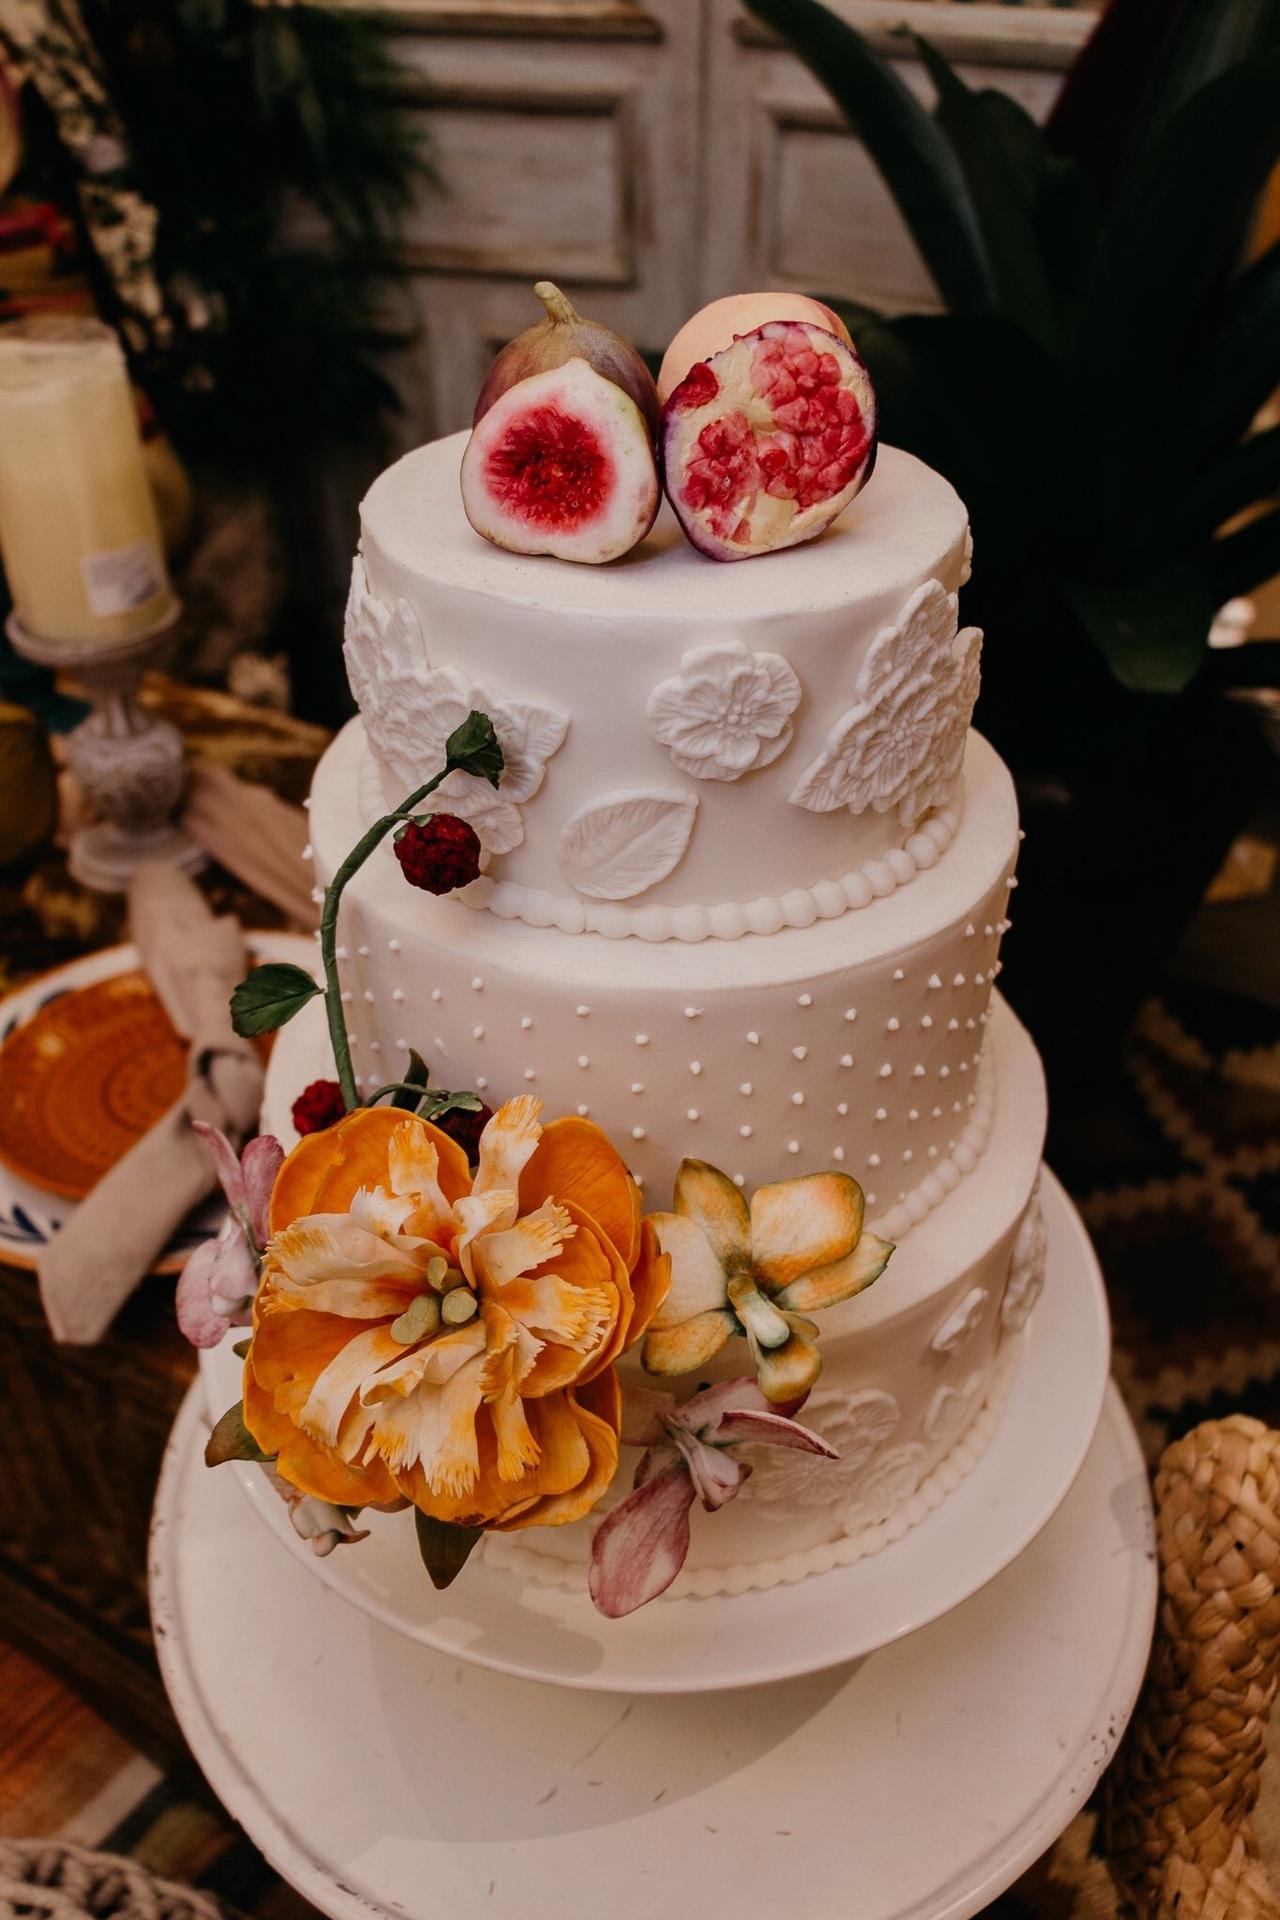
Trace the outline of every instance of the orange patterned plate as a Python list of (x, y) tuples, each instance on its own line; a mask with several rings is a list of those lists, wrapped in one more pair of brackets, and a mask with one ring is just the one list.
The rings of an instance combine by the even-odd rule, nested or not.
[(80, 1199), (179, 1098), (186, 1080), (186, 1051), (143, 971), (133, 970), (51, 998), (0, 1047), (0, 1157), (9, 1168), (45, 1191)]
[[(175, 1036), (140, 970), (137, 948), (122, 945), (97, 951), (30, 979), (0, 1000), (0, 1265), (34, 1269), (42, 1252), (92, 1184), (179, 1095), (184, 1067), (168, 1065)], [(218, 1192), (184, 1221), (154, 1263), (154, 1272), (177, 1273), (196, 1244), (220, 1229), (226, 1208)], [(314, 964), (314, 943), (296, 934), (250, 930), (245, 936), (254, 960), (288, 960), (305, 967)], [(265, 1056), (271, 1036), (259, 1043)]]

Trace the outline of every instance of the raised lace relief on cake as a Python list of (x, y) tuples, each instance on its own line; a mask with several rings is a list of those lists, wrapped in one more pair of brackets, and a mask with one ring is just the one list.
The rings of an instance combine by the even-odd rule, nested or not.
[(647, 707), (648, 727), (681, 771), (700, 779), (730, 782), (777, 760), (792, 739), (791, 718), (801, 698), (800, 682), (787, 660), (775, 653), (750, 651), (741, 641), (728, 641), (689, 650), (683, 656), (680, 673), (659, 683), (650, 696)]
[(973, 627), (957, 632), (958, 600), (935, 579), (924, 583), (912, 593), (896, 623), (876, 636), (859, 673), (854, 704), (831, 730), (825, 746), (790, 794), (791, 803), (814, 811), (895, 812), (909, 828), (950, 797), (962, 765), (965, 738), (977, 696), (981, 634)]
[(575, 890), (601, 900), (622, 900), (640, 894), (672, 872), (683, 856), (691, 835), (698, 805), (697, 796), (672, 789), (651, 789), (602, 794), (578, 809), (564, 824), (557, 851), (562, 872)]
[(461, 771), (452, 772), (438, 790), (440, 806), (473, 826), (487, 854), (506, 854), (525, 838), (521, 808), (542, 784), (547, 761), (563, 743), (570, 720), (566, 713), (539, 703), (497, 693), (454, 668), (431, 668), (420, 624), (407, 600), (389, 607), (369, 590), (362, 561), (356, 556), (344, 624), (344, 652), (350, 684), (374, 752), (402, 788), (413, 789), (444, 757), (446, 740), (474, 709), (489, 714), (503, 752), (504, 768), (500, 791), (483, 779)]
[(1016, 1334), (1025, 1326), (1043, 1290), (1048, 1244), (1041, 1200), (1040, 1181), (1038, 1177), (1030, 1201), (1020, 1225), (1011, 1258), (1008, 1279), (1001, 1309), (1001, 1323), (1005, 1333)]
[(989, 1295), (984, 1287), (974, 1287), (966, 1294), (957, 1307), (950, 1312), (935, 1332), (930, 1346), (935, 1352), (947, 1354), (957, 1351), (971, 1339), (981, 1323), (983, 1308)]
[(835, 1510), (854, 1498), (860, 1485), (900, 1425), (900, 1409), (893, 1395), (876, 1387), (850, 1393), (825, 1388), (811, 1394), (804, 1407), (805, 1424), (836, 1448), (839, 1459), (827, 1462), (803, 1454), (752, 1457), (753, 1475), (744, 1493), (754, 1503), (762, 1518), (786, 1524), (798, 1513), (807, 1515)]
[(927, 1410), (923, 1425), (924, 1438), (931, 1444), (949, 1447), (957, 1442), (976, 1413), (981, 1402), (986, 1382), (986, 1373), (976, 1370), (959, 1385), (942, 1384), (937, 1390)]

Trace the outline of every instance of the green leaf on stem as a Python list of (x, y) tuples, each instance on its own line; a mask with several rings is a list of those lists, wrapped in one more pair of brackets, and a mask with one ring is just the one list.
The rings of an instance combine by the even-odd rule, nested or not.
[(429, 1069), (417, 1051), (410, 1049), (409, 1064), (404, 1073), (401, 1085), (390, 1103), (395, 1108), (413, 1111), (417, 1110), (419, 1102), (418, 1089), (426, 1089), (429, 1077)]
[(214, 1426), (205, 1449), (205, 1461), (207, 1466), (215, 1466), (230, 1461), (244, 1461), (262, 1464), (268, 1464), (275, 1457), (264, 1452), (245, 1426), (242, 1403), (237, 1402), (224, 1413)]
[(496, 788), (504, 766), (504, 756), (491, 721), (487, 715), (473, 709), (466, 719), (446, 740), (446, 754), (448, 771), (461, 770), (487, 780)]
[(323, 991), (307, 971), (293, 963), (275, 962), (256, 966), (234, 989), (230, 1002), (232, 1025), (237, 1035), (247, 1038), (274, 1031), (287, 1023), (309, 1001)]
[(449, 1112), (479, 1112), (483, 1105), (478, 1095), (468, 1091), (450, 1092), (442, 1091), (426, 1094), (416, 1110), (424, 1117), (432, 1121)]
[(436, 1520), (415, 1507), (415, 1525), (420, 1556), (437, 1592), (449, 1587), (464, 1567), (468, 1558), (482, 1537), (483, 1529), (463, 1526)]

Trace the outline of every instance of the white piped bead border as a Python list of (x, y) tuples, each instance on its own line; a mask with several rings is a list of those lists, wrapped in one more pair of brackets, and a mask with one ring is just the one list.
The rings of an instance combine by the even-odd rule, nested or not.
[[(926, 1519), (969, 1474), (986, 1453), (1022, 1360), (1027, 1338), (1025, 1330), (1014, 1339), (1002, 1342), (993, 1366), (983, 1404), (960, 1438), (921, 1482), (912, 1497), (886, 1519), (840, 1539), (788, 1554), (725, 1567), (700, 1569), (680, 1574), (661, 1599), (734, 1595), (790, 1584), (866, 1559), (888, 1547)], [(586, 1564), (555, 1560), (509, 1536), (487, 1534), (482, 1550), (489, 1565), (541, 1585), (572, 1591), (585, 1591)]]
[[(554, 927), (567, 934), (596, 933), (610, 939), (633, 937), (652, 942), (680, 941), (692, 944), (706, 939), (735, 940), (747, 934), (772, 935), (785, 926), (804, 929), (821, 919), (835, 919), (888, 896), (933, 865), (952, 842), (960, 823), (960, 805), (943, 807), (899, 847), (869, 860), (837, 880), (822, 880), (809, 887), (797, 887), (780, 896), (765, 895), (744, 903), (728, 901), (712, 905), (642, 906), (594, 902), (483, 876), (453, 896), (470, 907), (536, 927)], [(360, 809), (367, 825), (387, 812), (378, 766), (367, 746), (361, 758), (358, 780)]]

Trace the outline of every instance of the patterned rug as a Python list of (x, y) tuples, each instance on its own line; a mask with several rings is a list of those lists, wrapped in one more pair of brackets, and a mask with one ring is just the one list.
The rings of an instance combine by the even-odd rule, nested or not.
[[(1223, 993), (1177, 984), (1143, 1008), (1120, 1071), (1053, 1095), (1049, 1160), (1081, 1206), (1107, 1276), (1115, 1327), (1115, 1371), (1152, 1462), (1171, 1437), (1205, 1418), (1241, 1409), (1280, 1426), (1280, 1011)], [(136, 1856), (157, 1874), (208, 1889), (260, 1920), (304, 1920), (311, 1910), (289, 1890), (216, 1804), (193, 1771), (163, 1775), (39, 1669), (0, 1648), (0, 1698), (13, 1703), (0, 1730), (0, 1834), (47, 1834)], [(1086, 1810), (1047, 1858), (989, 1910), (992, 1920), (1114, 1920), (1115, 1906), (1105, 1865), (1094, 1853), (1095, 1821)], [(1280, 1765), (1271, 1766), (1259, 1825), (1280, 1885)]]

